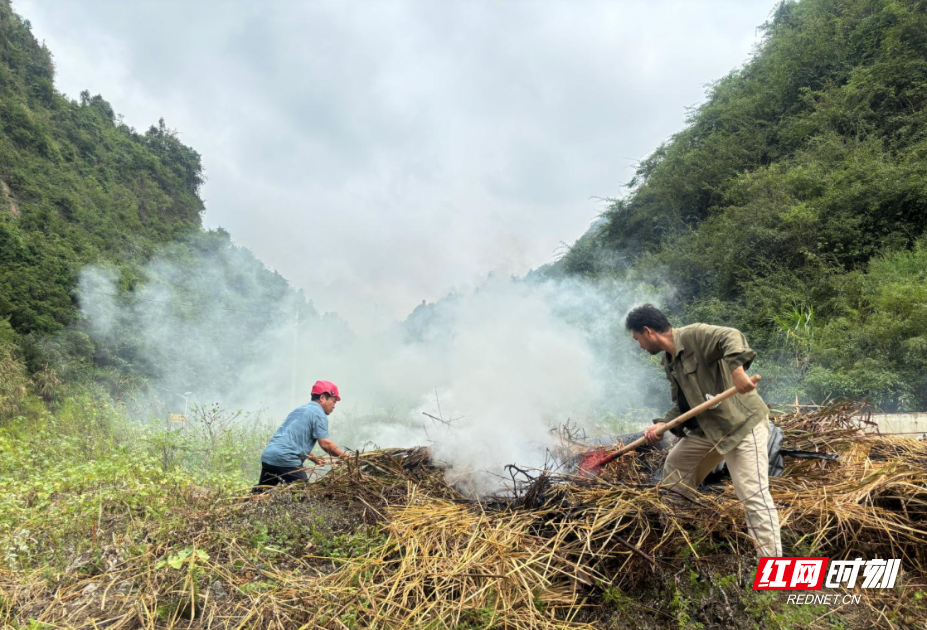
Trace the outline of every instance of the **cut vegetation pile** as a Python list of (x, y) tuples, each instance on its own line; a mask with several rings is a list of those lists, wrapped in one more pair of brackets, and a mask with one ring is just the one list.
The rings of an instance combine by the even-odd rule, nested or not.
[[(728, 483), (706, 488), (694, 501), (646, 480), (660, 453), (619, 459), (601, 478), (589, 479), (545, 472), (520, 487), (511, 501), (473, 502), (444, 483), (443, 471), (430, 462), (426, 448), (365, 452), (313, 484), (275, 489), (263, 495), (222, 503), (208, 495), (188, 497), (184, 527), (168, 532), (152, 527), (146, 544), (120, 548), (120, 521), (101, 524), (97, 558), (91, 569), (78, 565), (55, 574), (22, 571), (0, 573), (1, 620), (24, 625), (30, 620), (53, 627), (120, 628), (210, 627), (223, 628), (472, 628), (659, 627), (715, 622), (731, 627), (769, 626), (775, 615), (769, 611), (749, 613), (744, 584), (753, 582), (754, 548), (744, 529), (742, 508)], [(839, 454), (838, 461), (787, 460), (784, 475), (770, 482), (780, 513), (787, 554), (903, 559), (897, 588), (883, 592), (862, 592), (865, 603), (840, 610), (840, 623), (863, 627), (892, 618), (898, 627), (922, 623), (927, 616), (916, 592), (927, 575), (927, 442), (862, 433), (853, 417), (857, 409), (842, 404), (810, 413), (779, 417), (786, 448)], [(832, 615), (804, 620), (807, 626), (830, 627)], [(701, 587), (704, 597), (696, 602), (690, 594)], [(731, 585), (740, 596), (731, 602)]]

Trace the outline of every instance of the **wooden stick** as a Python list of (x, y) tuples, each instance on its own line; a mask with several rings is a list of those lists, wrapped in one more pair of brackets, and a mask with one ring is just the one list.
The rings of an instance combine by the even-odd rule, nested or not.
[[(660, 430), (656, 434), (658, 438), (662, 437), (664, 433), (678, 426), (704, 411), (737, 394), (736, 387), (732, 387), (720, 394), (708, 400), (693, 408), (669, 422)], [(598, 463), (596, 467), (600, 468), (609, 463), (618, 457), (639, 447), (647, 443), (646, 437), (642, 437), (621, 448)], [(754, 375), (750, 377), (754, 384), (758, 383), (761, 379), (761, 375)]]

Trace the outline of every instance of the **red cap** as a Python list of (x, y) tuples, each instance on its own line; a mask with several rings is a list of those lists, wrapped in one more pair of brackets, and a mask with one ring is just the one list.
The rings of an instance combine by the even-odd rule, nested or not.
[(311, 392), (312, 395), (318, 395), (327, 394), (333, 396), (337, 401), (341, 401), (338, 388), (335, 384), (329, 381), (325, 381), (319, 380), (313, 386)]

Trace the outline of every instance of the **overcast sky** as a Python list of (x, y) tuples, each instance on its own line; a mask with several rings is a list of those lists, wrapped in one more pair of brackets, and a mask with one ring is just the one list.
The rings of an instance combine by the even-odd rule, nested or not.
[(336, 311), (362, 332), (405, 315), (418, 303), (476, 283), (491, 272), (519, 274), (552, 260), (560, 243), (577, 239), (604, 207), (594, 198), (621, 196), (637, 162), (684, 125), (685, 109), (702, 101), (705, 85), (745, 62), (758, 39), (757, 27), (767, 19), (774, 0), (610, 1), (577, 0), (517, 2), (409, 0), (297, 1), (14, 0), (14, 7), (55, 54), (57, 88), (74, 99), (83, 88), (102, 95), (140, 132), (161, 118), (202, 155), (208, 181), (204, 188), (207, 227), (220, 226), (307, 293), (321, 311)]

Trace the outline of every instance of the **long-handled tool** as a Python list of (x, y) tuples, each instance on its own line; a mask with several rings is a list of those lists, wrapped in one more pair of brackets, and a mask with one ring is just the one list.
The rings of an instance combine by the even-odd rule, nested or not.
[[(579, 460), (579, 471), (581, 475), (590, 476), (598, 476), (606, 465), (622, 455), (631, 451), (647, 443), (646, 437), (642, 437), (610, 453), (606, 450), (597, 450), (581, 454)], [(664, 433), (680, 425), (704, 411), (737, 394), (736, 387), (731, 387), (720, 394), (700, 404), (667, 423), (662, 429), (655, 432), (657, 437), (661, 438)], [(762, 379), (759, 375), (754, 375), (750, 378), (755, 385)]]

